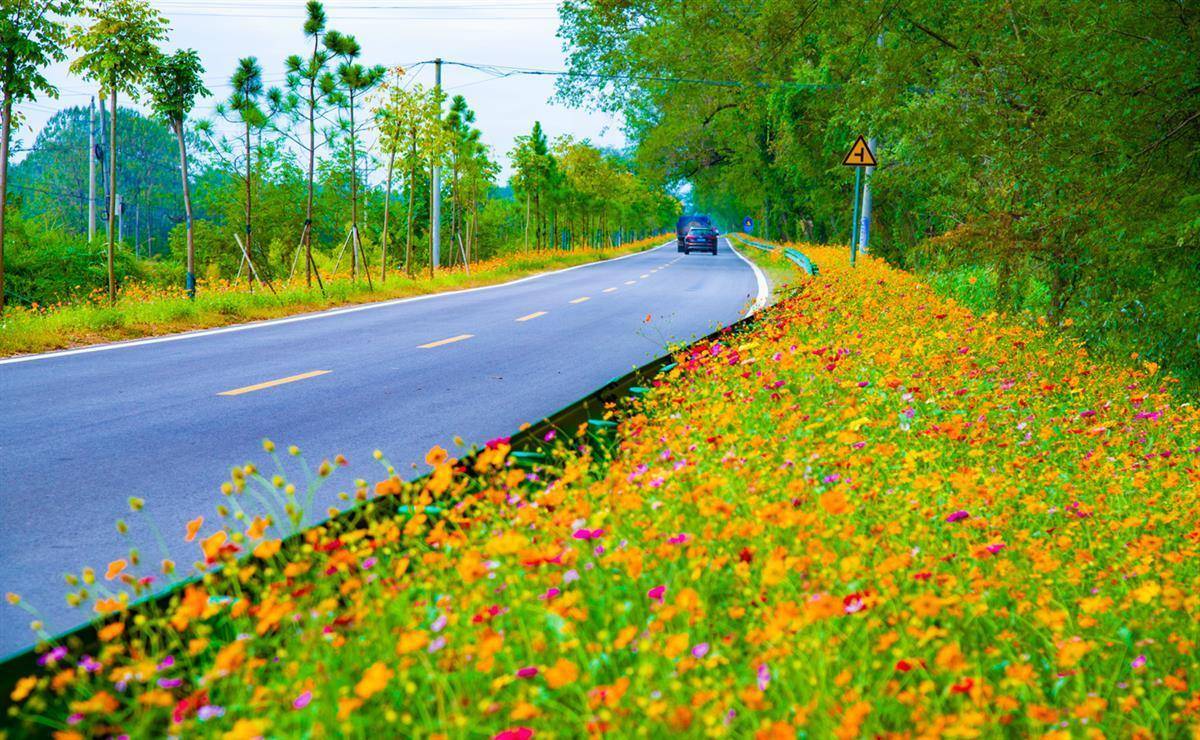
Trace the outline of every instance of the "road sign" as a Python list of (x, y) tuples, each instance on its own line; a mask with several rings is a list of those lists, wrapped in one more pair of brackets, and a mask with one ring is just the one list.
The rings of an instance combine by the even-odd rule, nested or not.
[(876, 166), (876, 159), (863, 136), (860, 135), (842, 162), (843, 165), (857, 167), (872, 167)]
[(743, 233), (753, 233), (754, 222), (751, 217), (745, 217), (743, 224)]

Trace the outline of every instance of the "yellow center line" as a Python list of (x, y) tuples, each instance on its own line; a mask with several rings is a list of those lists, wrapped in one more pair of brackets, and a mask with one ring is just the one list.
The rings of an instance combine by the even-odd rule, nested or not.
[(630, 281), (625, 281), (624, 285), (634, 285), (636, 281), (632, 280), (628, 280)]
[(649, 274), (643, 274), (639, 277), (642, 279), (645, 279), (649, 277)]
[(294, 382), (330, 373), (332, 371), (326, 370), (317, 370), (308, 372), (278, 379), (264, 382), (218, 393), (218, 395), (227, 396), (235, 396), (272, 387)]
[(568, 302), (574, 304), (578, 304), (590, 300), (590, 296), (582, 296), (584, 297), (576, 298)]
[(614, 292), (618, 289), (615, 287), (610, 287), (605, 289), (601, 292), (608, 293)]
[(418, 348), (433, 348), (468, 339), (473, 337), (475, 335), (469, 334), (462, 334), (453, 337), (428, 343), (427, 344), (419, 345)]
[(524, 322), (541, 316), (546, 315), (547, 311), (537, 311), (518, 318), (515, 320), (518, 322)]

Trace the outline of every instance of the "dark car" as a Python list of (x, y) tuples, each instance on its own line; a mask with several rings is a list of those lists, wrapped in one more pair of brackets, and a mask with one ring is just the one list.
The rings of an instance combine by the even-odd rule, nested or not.
[(700, 227), (712, 228), (713, 224), (707, 215), (682, 215), (677, 222), (677, 252), (685, 252), (685, 243), (686, 237), (690, 229)]
[(717, 254), (717, 233), (715, 229), (710, 227), (693, 227), (688, 232), (684, 240), (683, 250), (685, 254), (689, 254), (693, 251), (709, 251), (713, 255)]

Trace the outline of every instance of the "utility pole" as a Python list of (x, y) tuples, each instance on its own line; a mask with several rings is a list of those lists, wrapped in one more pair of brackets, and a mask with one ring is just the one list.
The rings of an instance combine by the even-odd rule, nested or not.
[(95, 108), (95, 98), (92, 96), (89, 108), (89, 150), (88, 154), (89, 166), (89, 188), (88, 211), (89, 215), (88, 230), (88, 238), (89, 244), (95, 240), (96, 230), (96, 131)]
[[(431, 219), (431, 261), (434, 268), (439, 266), (441, 206), (441, 165), (435, 162), (432, 168), (432, 180), (431, 184), (432, 196)], [(434, 61), (435, 67), (435, 95), (441, 95), (442, 59), (437, 57)], [(440, 102), (439, 104), (438, 120), (440, 121)]]
[(117, 242), (123, 244), (123, 227), (124, 223), (123, 218), (125, 209), (122, 195), (118, 193), (116, 197), (115, 213), (117, 220), (118, 227), (117, 232)]
[[(859, 238), (859, 250), (865, 253), (868, 251), (872, 208), (871, 179), (875, 167), (871, 166), (866, 168), (862, 205), (861, 224)], [(873, 152), (877, 151), (877, 140), (875, 136), (871, 136), (868, 140), (868, 147)], [(883, 35), (882, 30), (877, 36), (876, 44), (878, 49), (883, 47)]]

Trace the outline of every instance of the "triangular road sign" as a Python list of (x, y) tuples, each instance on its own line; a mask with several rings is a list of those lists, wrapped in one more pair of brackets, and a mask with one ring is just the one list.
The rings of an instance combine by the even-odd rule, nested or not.
[(876, 160), (863, 136), (860, 135), (842, 162), (843, 165), (861, 167), (876, 166)]

